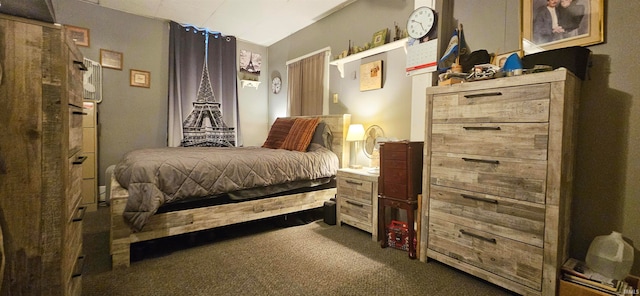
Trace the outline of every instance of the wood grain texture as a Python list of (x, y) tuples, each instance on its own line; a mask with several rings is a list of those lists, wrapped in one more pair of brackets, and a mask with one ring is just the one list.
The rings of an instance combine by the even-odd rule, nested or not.
[(68, 64), (70, 53), (76, 51), (75, 45), (69, 44), (62, 26), (48, 24), (0, 14), (0, 50), (3, 54), (2, 65), (4, 74), (0, 88), (0, 107), (5, 115), (0, 118), (0, 153), (5, 162), (6, 169), (0, 179), (0, 207), (3, 213), (2, 227), (5, 240), (6, 269), (3, 278), (2, 295), (81, 295), (81, 276), (71, 276), (77, 265), (77, 259), (82, 249), (82, 222), (73, 219), (81, 189), (77, 178), (82, 172), (74, 169), (73, 160), (78, 156), (81, 149), (82, 135), (70, 132), (75, 123), (71, 116), (76, 106), (69, 104), (74, 89), (81, 89), (82, 82), (80, 70)]
[(562, 68), (550, 72), (448, 86), (427, 88), (426, 133), (425, 162), (423, 188), (428, 197), (422, 203), (422, 230), (425, 234), (421, 238), (422, 261), (433, 258), (523, 295), (555, 295), (558, 288), (559, 267), (568, 257), (574, 157), (576, 137), (576, 120), (580, 82), (573, 74)]
[[(130, 247), (131, 243), (176, 235), (275, 216), (321, 207), (324, 203), (336, 195), (336, 189), (334, 188), (270, 198), (177, 211), (153, 215), (142, 231), (134, 233), (125, 222), (122, 215), (128, 198), (128, 192), (118, 184), (114, 176), (112, 176), (110, 193), (111, 211), (110, 251), (112, 259), (112, 268), (130, 267)], [(341, 167), (348, 162), (348, 145), (343, 144), (350, 122), (350, 114), (317, 116), (329, 126), (333, 135), (333, 141), (332, 150), (339, 156)], [(301, 116), (305, 119), (310, 116)]]
[(338, 171), (337, 176), (337, 182), (336, 209), (337, 215), (336, 220), (338, 225), (344, 223), (359, 228), (372, 234), (372, 240), (377, 242), (378, 238), (378, 210), (378, 174), (370, 173), (365, 169), (359, 169), (343, 168)]

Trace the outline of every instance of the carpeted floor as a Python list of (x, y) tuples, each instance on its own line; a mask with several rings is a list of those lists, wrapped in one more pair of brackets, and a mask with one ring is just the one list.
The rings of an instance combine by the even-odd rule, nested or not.
[(409, 259), (406, 252), (390, 248), (381, 249), (378, 243), (371, 241), (370, 234), (349, 226), (331, 226), (324, 223), (317, 212), (312, 211), (283, 218), (277, 218), (222, 228), (190, 235), (186, 235), (133, 245), (131, 268), (111, 270), (108, 244), (109, 232), (108, 207), (100, 207), (98, 211), (86, 214), (84, 229), (84, 248), (86, 259), (83, 277), (83, 295), (443, 295), (513, 295), (506, 290), (432, 260), (427, 263)]

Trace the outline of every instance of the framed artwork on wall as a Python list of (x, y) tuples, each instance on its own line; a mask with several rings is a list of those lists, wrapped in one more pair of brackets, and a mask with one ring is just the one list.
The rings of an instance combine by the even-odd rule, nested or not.
[(120, 52), (109, 50), (104, 49), (100, 49), (100, 63), (103, 67), (108, 68), (120, 70), (122, 70), (123, 60), (123, 54)]
[(148, 71), (138, 70), (134, 69), (130, 69), (130, 84), (131, 86), (140, 87), (150, 88), (150, 72)]
[[(587, 46), (604, 42), (604, 0), (523, 0), (523, 13), (522, 17), (523, 23), (523, 38), (527, 40), (535, 46), (539, 47), (546, 50), (576, 46)], [(557, 25), (551, 21), (553, 20), (551, 13), (555, 14), (557, 21)]]
[(382, 64), (383, 66), (382, 60), (372, 62), (360, 65), (360, 91), (364, 91), (378, 89), (382, 88), (382, 77), (383, 71)]
[(90, 45), (90, 30), (87, 28), (77, 27), (75, 26), (65, 25), (66, 30), (70, 34), (76, 45), (85, 47), (89, 47)]

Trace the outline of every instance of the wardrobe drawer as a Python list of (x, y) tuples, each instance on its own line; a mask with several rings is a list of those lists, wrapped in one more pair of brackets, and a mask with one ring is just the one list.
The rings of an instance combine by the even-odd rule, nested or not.
[(548, 123), (469, 123), (467, 124), (433, 124), (431, 137), (432, 151), (478, 155), (508, 157), (527, 159), (547, 160), (548, 134)]
[(520, 200), (543, 204), (545, 200), (547, 170), (547, 161), (525, 160), (510, 158), (478, 156), (473, 155), (433, 152), (431, 159), (431, 184), (444, 186)]
[(372, 221), (372, 217), (373, 213), (371, 204), (362, 203), (348, 199), (341, 198), (337, 200), (340, 204), (339, 208), (340, 210), (340, 221), (359, 228), (366, 231), (370, 232), (373, 226)]
[(491, 122), (547, 122), (549, 119), (550, 85), (546, 83), (533, 85), (515, 87), (497, 88), (457, 93), (437, 95), (433, 97), (433, 106), (432, 123)]
[(362, 203), (371, 204), (372, 202), (372, 182), (363, 180), (354, 179), (352, 178), (341, 177), (337, 179), (337, 194), (341, 197), (351, 199)]
[(490, 233), (539, 247), (543, 247), (545, 210), (544, 205), (528, 202), (524, 202), (506, 198), (439, 186), (432, 186), (430, 191), (429, 214), (430, 218), (443, 220)]
[(443, 220), (429, 218), (429, 240), (428, 249), (440, 253), (460, 261), (477, 267), (502, 277), (522, 284), (536, 290), (541, 290), (543, 259), (543, 248), (530, 245)]

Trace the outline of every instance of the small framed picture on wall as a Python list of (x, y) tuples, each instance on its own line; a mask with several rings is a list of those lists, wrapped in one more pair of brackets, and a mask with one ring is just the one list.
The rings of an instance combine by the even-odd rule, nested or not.
[(130, 84), (131, 86), (140, 87), (150, 88), (150, 72), (141, 70), (131, 69), (130, 72)]
[(120, 70), (122, 70), (123, 60), (123, 54), (120, 52), (109, 50), (104, 49), (100, 49), (100, 63), (103, 67), (108, 68)]
[(74, 41), (76, 45), (85, 47), (89, 47), (90, 45), (90, 30), (87, 28), (77, 27), (75, 26), (65, 25), (66, 30)]

